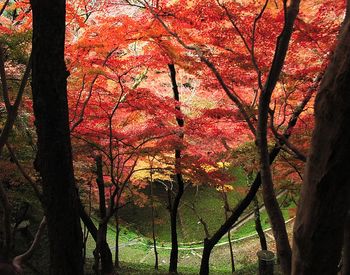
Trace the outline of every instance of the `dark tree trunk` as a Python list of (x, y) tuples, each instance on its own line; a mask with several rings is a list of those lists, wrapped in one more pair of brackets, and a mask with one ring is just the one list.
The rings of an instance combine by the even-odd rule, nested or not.
[[(233, 251), (233, 246), (231, 240), (231, 230), (228, 230), (227, 235), (229, 244), (230, 256), (231, 268), (231, 272), (234, 273), (235, 271), (235, 261)], [(230, 210), (231, 210), (230, 207), (227, 195), (224, 191), (223, 193), (224, 207), (225, 212), (225, 216), (226, 222), (229, 216)], [(209, 236), (209, 234), (206, 235)]]
[(215, 243), (212, 239), (205, 239), (204, 242), (204, 248), (202, 253), (202, 257), (200, 269), (200, 275), (208, 275), (209, 273), (209, 264), (211, 252), (217, 242)]
[(112, 254), (109, 248), (106, 237), (107, 233), (107, 223), (101, 223), (98, 230), (97, 239), (98, 244), (97, 246), (101, 261), (101, 270), (103, 275), (109, 274), (113, 274), (114, 272), (112, 257)]
[[(255, 196), (260, 187), (261, 183), (260, 173), (258, 173), (255, 178), (248, 192), (245, 197), (233, 210), (231, 215), (225, 222), (214, 234), (210, 239), (204, 239), (204, 247), (201, 264), (200, 270), (200, 274), (203, 275), (209, 274), (209, 260), (212, 248), (216, 245), (219, 241), (232, 227), (246, 208), (248, 207)], [(308, 93), (300, 104), (295, 108), (286, 128), (283, 135), (284, 139), (288, 140), (298, 120), (298, 118), (303, 111), (305, 107), (311, 99), (314, 89), (318, 84), (321, 78), (322, 77), (318, 77), (314, 84), (310, 89)], [(270, 165), (273, 162), (280, 152), (281, 148), (284, 144), (283, 139), (274, 145), (269, 155)]]
[(38, 154), (36, 164), (42, 178), (45, 210), (47, 221), (50, 255), (50, 274), (63, 275), (61, 274), (74, 275), (83, 274), (82, 243), (82, 232), (79, 217), (78, 200), (75, 188), (69, 127), (66, 80), (69, 74), (66, 68), (64, 60), (65, 25), (65, 0), (31, 0), (33, 16), (33, 42), (32, 81), (33, 103), (38, 142)]
[(233, 248), (231, 240), (231, 234), (230, 229), (227, 234), (228, 234), (228, 239), (229, 245), (230, 255), (231, 269), (232, 275), (235, 271), (235, 260), (233, 252)]
[[(225, 222), (214, 234), (210, 239), (204, 239), (204, 246), (201, 263), (200, 270), (200, 275), (205, 275), (209, 274), (209, 261), (211, 252), (214, 247), (220, 240), (232, 227), (238, 219), (242, 214), (244, 210), (248, 207), (253, 200), (261, 185), (261, 180), (260, 173), (258, 173), (253, 182), (247, 194), (243, 200), (233, 209), (232, 213)], [(285, 138), (289, 139), (290, 131), (295, 125), (298, 117), (302, 109), (298, 108), (298, 112), (296, 112), (291, 120), (287, 129), (287, 134), (285, 134)], [(280, 145), (276, 144), (274, 148), (271, 151), (269, 155), (270, 164), (275, 160), (281, 149)]]
[(114, 266), (118, 269), (120, 268), (119, 255), (119, 240), (120, 230), (119, 221), (118, 208), (118, 204), (117, 207), (115, 214), (115, 219), (116, 227), (115, 225), (116, 230), (115, 247), (115, 259)]
[(155, 229), (155, 212), (154, 204), (153, 185), (153, 178), (152, 174), (153, 172), (151, 171), (150, 187), (150, 191), (151, 209), (152, 226), (152, 230), (153, 248), (155, 256), (155, 263), (154, 267), (156, 271), (157, 270), (159, 269), (159, 261), (158, 256), (157, 245)]
[(341, 275), (349, 275), (350, 273), (350, 211), (348, 211), (348, 214), (346, 219), (344, 237), (343, 251), (342, 262)]
[[(268, 119), (270, 108), (270, 103), (272, 94), (275, 88), (282, 70), (287, 53), (290, 41), (293, 31), (294, 22), (298, 14), (299, 10), (300, 0), (292, 0), (290, 1), (284, 1), (285, 6), (285, 21), (283, 29), (277, 40), (277, 44), (269, 74), (264, 86), (259, 97), (258, 116), (258, 121), (257, 125), (256, 138), (259, 150), (263, 200), (269, 217), (276, 244), (276, 248), (282, 271), (285, 275), (289, 275), (291, 272), (291, 258), (292, 254), (282, 212), (281, 212), (275, 193), (270, 164), (268, 148)], [(287, 2), (289, 2), (289, 6), (287, 8)]]
[(88, 230), (95, 242), (97, 239), (97, 229), (95, 225), (88, 214), (85, 210), (83, 205), (82, 204), (80, 200), (79, 201), (79, 214), (82, 221)]
[(82, 221), (88, 230), (92, 237), (96, 243), (97, 249), (94, 250), (95, 263), (93, 267), (95, 274), (99, 274), (99, 263), (101, 257), (101, 262), (102, 270), (106, 271), (113, 270), (112, 254), (109, 246), (106, 240), (107, 225), (102, 223), (100, 224), (98, 230), (90, 217), (86, 212), (80, 200), (79, 202), (79, 214)]
[[(85, 223), (81, 217), (81, 220), (83, 223), (84, 224), (83, 229), (83, 255), (84, 267), (86, 262), (87, 247), (87, 243), (89, 236), (90, 232), (88, 226), (86, 225), (86, 221)], [(89, 185), (89, 194), (88, 198), (89, 206), (89, 211), (88, 215), (86, 212), (86, 214), (89, 220), (91, 220), (91, 216), (92, 202), (92, 183), (90, 180)], [(81, 208), (82, 206), (79, 197), (79, 213), (80, 217), (82, 216), (81, 213)], [(85, 213), (84, 207), (83, 210)]]
[[(173, 273), (177, 273), (178, 255), (178, 248), (177, 227), (177, 216), (179, 204), (184, 191), (184, 184), (181, 175), (177, 173), (177, 180), (178, 188), (177, 193), (171, 207), (170, 215), (171, 231), (171, 247), (170, 261), (169, 272)], [(178, 151), (180, 150), (175, 150)]]
[[(96, 156), (96, 169), (97, 177), (96, 182), (98, 187), (99, 195), (99, 200), (100, 220), (103, 222), (100, 222), (99, 227), (97, 233), (96, 248), (97, 252), (95, 256), (100, 257), (101, 261), (101, 266), (102, 274), (112, 274), (114, 271), (113, 265), (112, 254), (109, 248), (107, 241), (107, 229), (108, 223), (104, 220), (106, 217), (106, 210), (105, 189), (105, 185), (103, 177), (103, 169), (102, 156)], [(98, 263), (98, 259), (96, 259), (95, 262)]]
[[(169, 273), (177, 273), (178, 255), (178, 250), (177, 227), (177, 219), (178, 209), (182, 196), (184, 192), (184, 183), (181, 170), (181, 149), (175, 149), (175, 164), (176, 178), (177, 188), (175, 197), (173, 202), (169, 206), (170, 214), (171, 234), (172, 250), (171, 248), (170, 260)], [(174, 98), (177, 102), (179, 104), (180, 101), (178, 88), (176, 80), (176, 72), (174, 64), (168, 64), (172, 85), (174, 96)], [(183, 128), (184, 124), (184, 119), (177, 113), (176, 118), (177, 123), (180, 128)], [(176, 105), (176, 110), (180, 112), (180, 105)], [(182, 132), (178, 135), (182, 140), (184, 136)]]
[(344, 226), (349, 207), (350, 187), (350, 69), (350, 22), (348, 16), (343, 25), (336, 50), (323, 78), (315, 103), (315, 126), (300, 199), (294, 230), (293, 261), (293, 274), (298, 275), (314, 274), (325, 275), (336, 274), (341, 252), (344, 236)]
[(256, 231), (259, 237), (261, 248), (261, 250), (267, 250), (267, 244), (265, 234), (262, 227), (261, 222), (260, 216), (259, 203), (257, 197), (255, 197), (254, 202), (254, 209), (255, 227)]

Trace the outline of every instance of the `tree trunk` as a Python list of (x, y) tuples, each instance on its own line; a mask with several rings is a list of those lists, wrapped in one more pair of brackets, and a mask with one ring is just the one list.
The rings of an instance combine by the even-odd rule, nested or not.
[(64, 59), (65, 23), (65, 0), (53, 0), (49, 1), (39, 0), (31, 0), (33, 16), (33, 43), (32, 80), (33, 104), (38, 142), (37, 167), (42, 178), (45, 210), (47, 221), (50, 255), (50, 274), (61, 275), (76, 275), (83, 274), (82, 244), (82, 232), (79, 218), (78, 201), (74, 179), (69, 126), (67, 96), (67, 78), (69, 74), (66, 68)]
[[(235, 271), (235, 261), (233, 251), (233, 246), (231, 240), (231, 230), (228, 230), (227, 234), (229, 245), (230, 255), (231, 269), (232, 275)], [(222, 194), (223, 195), (224, 205), (225, 215), (225, 219), (227, 222), (229, 215), (231, 209), (230, 208), (230, 207), (227, 195), (224, 191)], [(209, 236), (209, 234), (206, 235)]]
[(256, 231), (259, 237), (261, 248), (261, 250), (267, 250), (267, 244), (265, 234), (262, 227), (261, 222), (260, 216), (259, 203), (257, 198), (255, 195), (254, 202), (254, 209), (255, 227)]
[(214, 242), (209, 239), (204, 239), (204, 246), (202, 254), (201, 266), (200, 267), (200, 275), (208, 275), (209, 273), (209, 266), (210, 256), (211, 252), (215, 245)]
[(346, 219), (345, 228), (343, 247), (342, 266), (341, 271), (341, 275), (349, 275), (350, 273), (350, 211), (348, 211), (348, 214)]
[(120, 228), (119, 223), (118, 208), (118, 204), (117, 207), (115, 214), (116, 231), (115, 244), (115, 262), (114, 264), (115, 268), (119, 269), (120, 268), (119, 257), (119, 242)]
[[(98, 155), (95, 160), (96, 160), (96, 171), (97, 177), (96, 182), (98, 187), (99, 195), (99, 203), (100, 219), (104, 222), (100, 222), (97, 234), (96, 247), (97, 253), (96, 257), (100, 256), (101, 262), (101, 266), (102, 274), (112, 274), (114, 271), (113, 265), (112, 254), (109, 248), (107, 241), (107, 234), (108, 222), (104, 220), (106, 216), (106, 210), (105, 189), (105, 185), (103, 177), (103, 169), (102, 156)], [(98, 259), (96, 259), (95, 263), (98, 263)]]
[(154, 267), (156, 271), (157, 270), (159, 269), (159, 262), (158, 255), (156, 238), (155, 227), (155, 216), (154, 211), (155, 213), (154, 204), (153, 185), (153, 173), (151, 170), (150, 187), (150, 191), (151, 209), (152, 226), (152, 230), (153, 248), (155, 256), (155, 263)]
[[(267, 127), (270, 108), (270, 103), (272, 94), (275, 88), (282, 70), (289, 46), (289, 42), (292, 36), (294, 23), (299, 11), (300, 0), (291, 0), (288, 7), (285, 7), (285, 21), (283, 29), (277, 40), (277, 44), (269, 74), (259, 97), (258, 115), (258, 119), (256, 135), (256, 140), (258, 145), (260, 160), (260, 167), (262, 186), (263, 190), (262, 191), (264, 202), (270, 221), (275, 240), (278, 257), (280, 261), (282, 271), (285, 275), (289, 275), (291, 271), (291, 249), (282, 213), (280, 209), (276, 198), (270, 165), (268, 146), (268, 127)], [(287, 5), (288, 0), (283, 2)]]
[[(202, 275), (209, 274), (209, 260), (211, 252), (213, 248), (219, 241), (231, 228), (235, 223), (246, 208), (248, 207), (258, 191), (261, 183), (260, 171), (256, 176), (248, 192), (244, 198), (233, 210), (231, 215), (225, 222), (213, 235), (210, 239), (205, 239), (200, 270)], [(318, 85), (319, 77), (315, 82), (313, 86), (300, 104), (295, 108), (286, 128), (283, 135), (284, 139), (288, 140), (298, 120), (298, 118), (303, 111), (305, 107), (310, 100), (313, 94), (314, 86)], [(276, 143), (269, 155), (270, 166), (280, 152), (283, 145), (283, 140), (279, 141), (279, 143)]]
[(97, 237), (97, 243), (96, 247), (101, 259), (101, 270), (103, 275), (109, 274), (113, 274), (114, 270), (112, 258), (112, 254), (109, 248), (106, 237), (107, 233), (107, 223), (101, 223), (98, 230)]
[(350, 185), (350, 67), (350, 23), (349, 18), (343, 25), (342, 31), (339, 37), (338, 44), (331, 62), (328, 66), (315, 101), (315, 126), (300, 199), (294, 230), (293, 261), (293, 274), (301, 275), (308, 274), (328, 275), (337, 274), (337, 268), (340, 258), (344, 234), (344, 226), (349, 207)]
[(231, 234), (230, 229), (227, 234), (228, 236), (229, 247), (230, 253), (231, 270), (232, 274), (235, 272), (235, 261), (233, 252), (233, 248), (231, 240)]
[(179, 204), (184, 191), (184, 186), (181, 175), (177, 174), (177, 178), (178, 188), (176, 196), (173, 203), (171, 207), (170, 215), (171, 231), (171, 247), (170, 261), (169, 272), (172, 273), (177, 273), (178, 253), (178, 249), (177, 228), (177, 216)]
[[(177, 188), (176, 195), (173, 202), (169, 207), (170, 212), (171, 234), (172, 250), (171, 248), (169, 271), (171, 273), (177, 273), (178, 253), (177, 225), (177, 217), (178, 209), (182, 196), (184, 192), (184, 183), (181, 171), (181, 149), (175, 149), (175, 168)], [(169, 64), (170, 75), (171, 79), (174, 97), (178, 104), (180, 101), (178, 88), (176, 80), (176, 72), (174, 64)], [(176, 120), (179, 127), (183, 129), (184, 121), (180, 114), (176, 114)], [(180, 105), (175, 106), (176, 110), (180, 112)], [(184, 136), (182, 132), (178, 135), (182, 140)]]

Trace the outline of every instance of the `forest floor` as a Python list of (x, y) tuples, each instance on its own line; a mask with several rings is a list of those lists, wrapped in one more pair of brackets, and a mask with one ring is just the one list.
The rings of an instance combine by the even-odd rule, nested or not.
[[(130, 242), (129, 245), (123, 243), (120, 247), (120, 257), (122, 270), (121, 274), (166, 274), (169, 262), (170, 250), (168, 246), (158, 246), (160, 272), (152, 272), (149, 270), (154, 270), (154, 253), (153, 248), (149, 245), (140, 245), (141, 239)], [(244, 274), (249, 275), (256, 274), (257, 266), (257, 259), (256, 252), (260, 250), (260, 244), (259, 239), (256, 234), (233, 240), (233, 251), (235, 258), (235, 265), (237, 272), (234, 274)], [(201, 245), (196, 245), (191, 247), (183, 246), (179, 247), (179, 272), (182, 274), (198, 274), (201, 258), (202, 249)], [(229, 254), (229, 247), (228, 242), (224, 241), (213, 249), (210, 264), (211, 274), (230, 274), (231, 264)], [(275, 246), (273, 237), (270, 227), (265, 232), (267, 239), (269, 250), (275, 251)], [(291, 232), (293, 223), (293, 218), (287, 224), (288, 231)]]
[[(136, 226), (123, 222), (120, 234), (120, 255), (121, 269), (120, 274), (167, 274), (167, 270), (169, 262), (170, 249), (170, 244), (167, 239), (162, 239), (159, 235), (157, 244), (159, 255), (159, 267), (160, 271), (154, 273), (154, 253), (151, 239), (140, 232)], [(247, 275), (256, 274), (257, 266), (257, 260), (256, 253), (260, 248), (259, 240), (255, 233), (254, 226), (254, 220), (248, 219), (239, 229), (232, 233), (233, 247), (236, 265), (237, 275), (245, 274)], [(25, 184), (19, 184), (9, 190), (9, 194), (10, 200), (16, 202), (15, 208), (19, 206), (21, 203), (26, 202), (30, 204), (30, 210), (28, 213), (28, 219), (30, 222), (29, 231), (29, 235), (17, 234), (16, 249), (16, 254), (22, 252), (27, 249), (31, 238), (35, 233), (43, 214), (41, 206), (30, 188)], [(202, 245), (200, 242), (203, 238), (203, 235), (198, 233), (202, 230), (201, 226), (194, 222), (198, 229), (196, 238), (182, 238), (183, 234), (180, 234), (179, 265), (179, 272), (182, 274), (198, 274), (201, 259)], [(211, 258), (211, 274), (230, 274), (231, 265), (228, 241), (226, 235), (214, 249)], [(47, 238), (45, 235), (39, 247), (30, 263), (30, 267), (26, 267), (25, 274), (47, 274), (48, 258), (48, 245)], [(201, 190), (206, 194), (205, 199), (214, 198), (214, 199), (201, 202), (202, 211), (206, 212), (205, 206), (210, 209), (210, 214), (214, 216), (215, 210), (213, 207), (219, 207), (217, 196), (213, 196), (213, 193)], [(269, 225), (266, 210), (261, 210), (261, 217), (263, 228), (267, 229), (266, 234), (270, 250), (275, 251), (271, 230), (268, 229)], [(112, 252), (114, 252), (115, 232), (114, 226), (110, 224), (108, 232), (108, 241), (111, 247)], [(87, 247), (87, 262), (92, 262), (92, 252), (94, 248), (94, 242), (89, 239)], [(290, 210), (288, 207), (283, 210), (286, 220), (289, 220)], [(183, 233), (183, 223), (179, 225), (179, 231)], [(293, 221), (286, 224), (289, 230)], [(182, 219), (191, 219), (184, 215)], [(191, 231), (191, 226), (186, 228)], [(147, 211), (146, 207), (142, 210)], [(217, 225), (212, 230), (216, 229)]]

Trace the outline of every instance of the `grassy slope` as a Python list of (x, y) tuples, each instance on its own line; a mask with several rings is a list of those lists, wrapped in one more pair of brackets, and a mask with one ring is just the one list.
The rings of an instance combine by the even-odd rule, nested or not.
[[(179, 211), (178, 227), (179, 229), (178, 233), (180, 242), (185, 242), (202, 241), (205, 236), (202, 225), (198, 223), (198, 219), (195, 213), (188, 205), (194, 203), (197, 212), (204, 220), (207, 224), (210, 232), (214, 232), (219, 224), (222, 224), (225, 218), (223, 206), (223, 202), (218, 192), (213, 187), (199, 186), (197, 187), (188, 187), (183, 196)], [(139, 231), (143, 236), (151, 237), (151, 208), (148, 206), (141, 208), (133, 205), (129, 205), (120, 211), (121, 218), (134, 230)], [(167, 202), (167, 194), (162, 186), (155, 186), (154, 192), (158, 202), (155, 213), (157, 221), (156, 230), (156, 234), (159, 239), (166, 242), (170, 242), (169, 227), (170, 229), (169, 213), (166, 208)], [(242, 188), (245, 184), (245, 178), (242, 170), (235, 170), (236, 181), (231, 185), (235, 188)], [(242, 198), (241, 194), (233, 191), (228, 193), (230, 205), (233, 206)], [(145, 194), (149, 191), (145, 189)]]
[[(158, 242), (158, 245), (164, 247), (158, 249), (160, 262), (160, 267), (161, 271), (156, 273), (152, 271), (153, 267), (154, 257), (153, 250), (149, 247), (151, 240), (136, 231), (142, 231), (142, 227), (149, 228), (147, 233), (145, 229), (145, 234), (150, 234), (149, 220), (141, 218), (148, 217), (149, 209), (131, 208), (123, 213), (124, 217), (128, 217), (140, 222), (140, 224), (127, 227), (123, 226), (120, 234), (121, 242), (120, 253), (123, 269), (120, 274), (167, 274), (168, 262), (170, 250), (165, 248), (170, 245), (167, 241), (169, 223), (158, 225), (159, 239), (163, 235), (163, 240)], [(211, 230), (214, 230), (219, 222), (223, 220), (222, 202), (214, 189), (200, 187), (197, 195), (202, 200), (195, 200), (198, 212), (202, 213), (209, 225)], [(10, 190), (9, 191), (11, 201), (18, 203), (25, 201), (31, 204), (31, 209), (29, 213), (31, 235), (34, 235), (43, 214), (41, 207), (30, 188), (25, 185), (21, 185)], [(201, 226), (197, 224), (197, 220), (192, 211), (188, 208), (183, 206), (180, 211), (183, 220), (180, 226), (180, 236), (182, 241), (202, 240), (203, 236), (203, 231)], [(196, 245), (193, 249), (180, 250), (179, 268), (180, 274), (198, 274), (201, 250)], [(224, 245), (214, 249), (211, 261), (211, 274), (228, 274), (230, 266), (229, 258), (228, 245)], [(26, 274), (47, 274), (48, 260), (48, 247), (46, 235), (31, 261), (32, 267), (40, 272), (33, 272), (33, 269), (26, 268)], [(247, 259), (245, 255), (236, 251), (236, 266), (239, 272), (235, 274), (253, 274), (252, 270), (256, 270), (256, 265), (251, 265), (251, 260)], [(253, 221), (250, 221), (233, 234), (234, 238), (238, 238), (254, 233)], [(28, 245), (28, 241), (20, 235), (18, 236), (16, 254), (24, 251)], [(113, 246), (115, 238), (115, 232), (113, 226), (110, 226), (108, 232), (108, 240), (114, 252)], [(94, 242), (90, 239), (88, 243), (88, 256), (92, 257), (92, 252), (95, 246)], [(193, 189), (185, 195), (185, 200), (192, 201), (196, 190)], [(266, 211), (262, 211), (262, 221), (264, 228), (268, 227)], [(235, 196), (231, 193), (230, 200), (232, 205), (240, 198), (240, 194)], [(168, 213), (165, 208), (163, 213), (167, 219)], [(288, 211), (284, 209), (284, 213), (287, 219)], [(235, 249), (239, 249), (239, 245), (234, 243)], [(239, 185), (245, 184), (242, 179)], [(132, 217), (131, 211), (135, 211)]]
[[(139, 208), (131, 205), (122, 210), (122, 220), (129, 222), (122, 228), (120, 236), (121, 240), (120, 255), (122, 266), (139, 270), (145, 269), (150, 271), (153, 267), (154, 259), (154, 254), (151, 245), (151, 228), (150, 207)], [(197, 191), (196, 188), (188, 189), (182, 200), (187, 203), (194, 202), (197, 210), (202, 216), (208, 224), (211, 231), (214, 231), (224, 219), (222, 203), (217, 191), (211, 188), (199, 187)], [(165, 271), (168, 268), (170, 252), (169, 247), (169, 229), (168, 212), (164, 206), (166, 197), (160, 188), (156, 193), (163, 201), (163, 205), (160, 205), (157, 209), (158, 218), (162, 216), (163, 222), (156, 225), (157, 240), (160, 265), (161, 270)], [(204, 237), (203, 229), (201, 225), (197, 223), (197, 218), (191, 209), (182, 204), (179, 215), (181, 220), (178, 225), (180, 241), (183, 242), (202, 241)], [(201, 244), (191, 246), (182, 246), (179, 257), (179, 272), (185, 274), (198, 274), (198, 269), (200, 264), (201, 250)], [(228, 245), (224, 245), (214, 249), (211, 261), (211, 268), (212, 274), (228, 274), (230, 265)], [(238, 253), (237, 258), (236, 268), (242, 272), (236, 274), (252, 274), (248, 269), (256, 268), (246, 256)], [(233, 239), (241, 238), (255, 233), (254, 224), (254, 220), (250, 220), (243, 226), (233, 233)], [(108, 240), (114, 252), (115, 229), (110, 225), (108, 232)], [(270, 227), (266, 211), (262, 211), (261, 216), (262, 225), (264, 229)], [(242, 171), (238, 171), (236, 177), (239, 179), (234, 187), (244, 186), (245, 180)], [(231, 192), (229, 198), (232, 206), (242, 197), (239, 193)], [(140, 271), (140, 273), (124, 273), (130, 271), (123, 271), (124, 274), (166, 274), (164, 273), (145, 273), (145, 271)], [(289, 219), (289, 210), (284, 208), (283, 212), (285, 219)], [(91, 254), (95, 244), (91, 241), (89, 243), (90, 247), (89, 252)], [(224, 237), (221, 242), (226, 242), (228, 238)]]

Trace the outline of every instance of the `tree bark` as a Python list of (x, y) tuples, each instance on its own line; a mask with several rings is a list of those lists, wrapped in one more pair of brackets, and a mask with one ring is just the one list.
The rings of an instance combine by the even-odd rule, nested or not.
[(67, 100), (67, 78), (69, 74), (66, 68), (64, 59), (65, 23), (65, 0), (31, 0), (33, 16), (33, 41), (32, 82), (33, 104), (38, 142), (37, 167), (42, 178), (45, 212), (47, 220), (50, 256), (50, 274), (56, 275), (76, 275), (83, 274), (82, 243), (82, 232), (79, 217), (78, 200), (75, 186), (72, 159)]
[[(105, 185), (103, 177), (103, 169), (102, 156), (98, 155), (95, 160), (96, 160), (96, 171), (97, 177), (96, 182), (98, 187), (99, 195), (99, 204), (100, 218), (101, 222), (99, 223), (99, 227), (97, 233), (96, 247), (97, 253), (96, 257), (100, 256), (101, 260), (101, 268), (102, 274), (112, 274), (114, 271), (113, 265), (112, 254), (109, 248), (107, 241), (107, 230), (108, 222), (103, 221), (106, 217), (107, 209), (106, 211), (105, 189)], [(98, 259), (96, 262), (98, 263)]]
[[(271, 224), (272, 229), (276, 243), (277, 252), (283, 273), (287, 275), (291, 274), (291, 249), (282, 213), (280, 209), (276, 198), (270, 166), (270, 162), (269, 158), (267, 128), (271, 97), (279, 78), (287, 53), (290, 41), (293, 31), (294, 22), (299, 11), (300, 0), (291, 0), (289, 6), (285, 7), (286, 11), (285, 16), (285, 22), (283, 30), (277, 40), (276, 48), (274, 56), (267, 80), (261, 92), (259, 99), (257, 133), (257, 141), (260, 158), (260, 168), (262, 185), (263, 189), (262, 191), (264, 202)], [(287, 5), (287, 1), (284, 1), (285, 5)]]
[[(171, 273), (177, 273), (178, 253), (177, 225), (177, 219), (178, 209), (182, 196), (184, 192), (184, 183), (181, 171), (181, 149), (175, 149), (175, 168), (177, 188), (176, 194), (173, 203), (169, 206), (170, 214), (171, 234), (172, 250), (171, 248), (169, 271)], [(180, 101), (178, 88), (176, 80), (176, 72), (174, 64), (169, 64), (170, 75), (171, 79), (174, 97), (178, 104)], [(183, 129), (184, 121), (180, 114), (176, 114), (176, 120), (179, 127)], [(180, 112), (180, 106), (178, 105), (175, 107), (178, 112)], [(179, 133), (179, 137), (183, 140), (183, 133)]]
[(268, 250), (267, 247), (267, 243), (264, 231), (263, 230), (261, 223), (259, 205), (258, 199), (255, 195), (254, 202), (254, 210), (255, 228), (257, 233), (259, 237), (261, 248), (261, 250)]
[(343, 23), (343, 28), (338, 40), (338, 44), (331, 62), (328, 66), (315, 101), (315, 125), (309, 157), (306, 168), (294, 230), (293, 261), (293, 274), (298, 275), (310, 274), (329, 275), (336, 274), (341, 252), (344, 235), (344, 224), (349, 207), (350, 185), (350, 67), (350, 22), (347, 16), (347, 21)]
[(157, 270), (159, 269), (159, 261), (158, 257), (157, 244), (155, 228), (155, 210), (154, 203), (153, 184), (153, 172), (151, 169), (150, 176), (150, 191), (151, 209), (152, 226), (152, 230), (153, 248), (155, 256), (155, 263), (154, 267), (156, 271)]
[(349, 275), (350, 273), (350, 211), (348, 211), (348, 212), (345, 225), (344, 234), (343, 250), (342, 261), (341, 275)]
[[(233, 251), (233, 246), (231, 240), (231, 230), (228, 230), (227, 234), (229, 245), (230, 254), (231, 270), (232, 275), (235, 271), (235, 261)], [(222, 195), (224, 201), (224, 205), (225, 219), (227, 221), (230, 211), (231, 211), (227, 195), (223, 190)], [(205, 236), (209, 237), (209, 232), (207, 231), (207, 227), (205, 227), (207, 235)]]
[(115, 268), (119, 269), (120, 268), (119, 253), (119, 243), (120, 227), (119, 222), (118, 209), (118, 205), (115, 214), (115, 223), (116, 223), (115, 227), (116, 231), (115, 244), (115, 260), (114, 264)]

